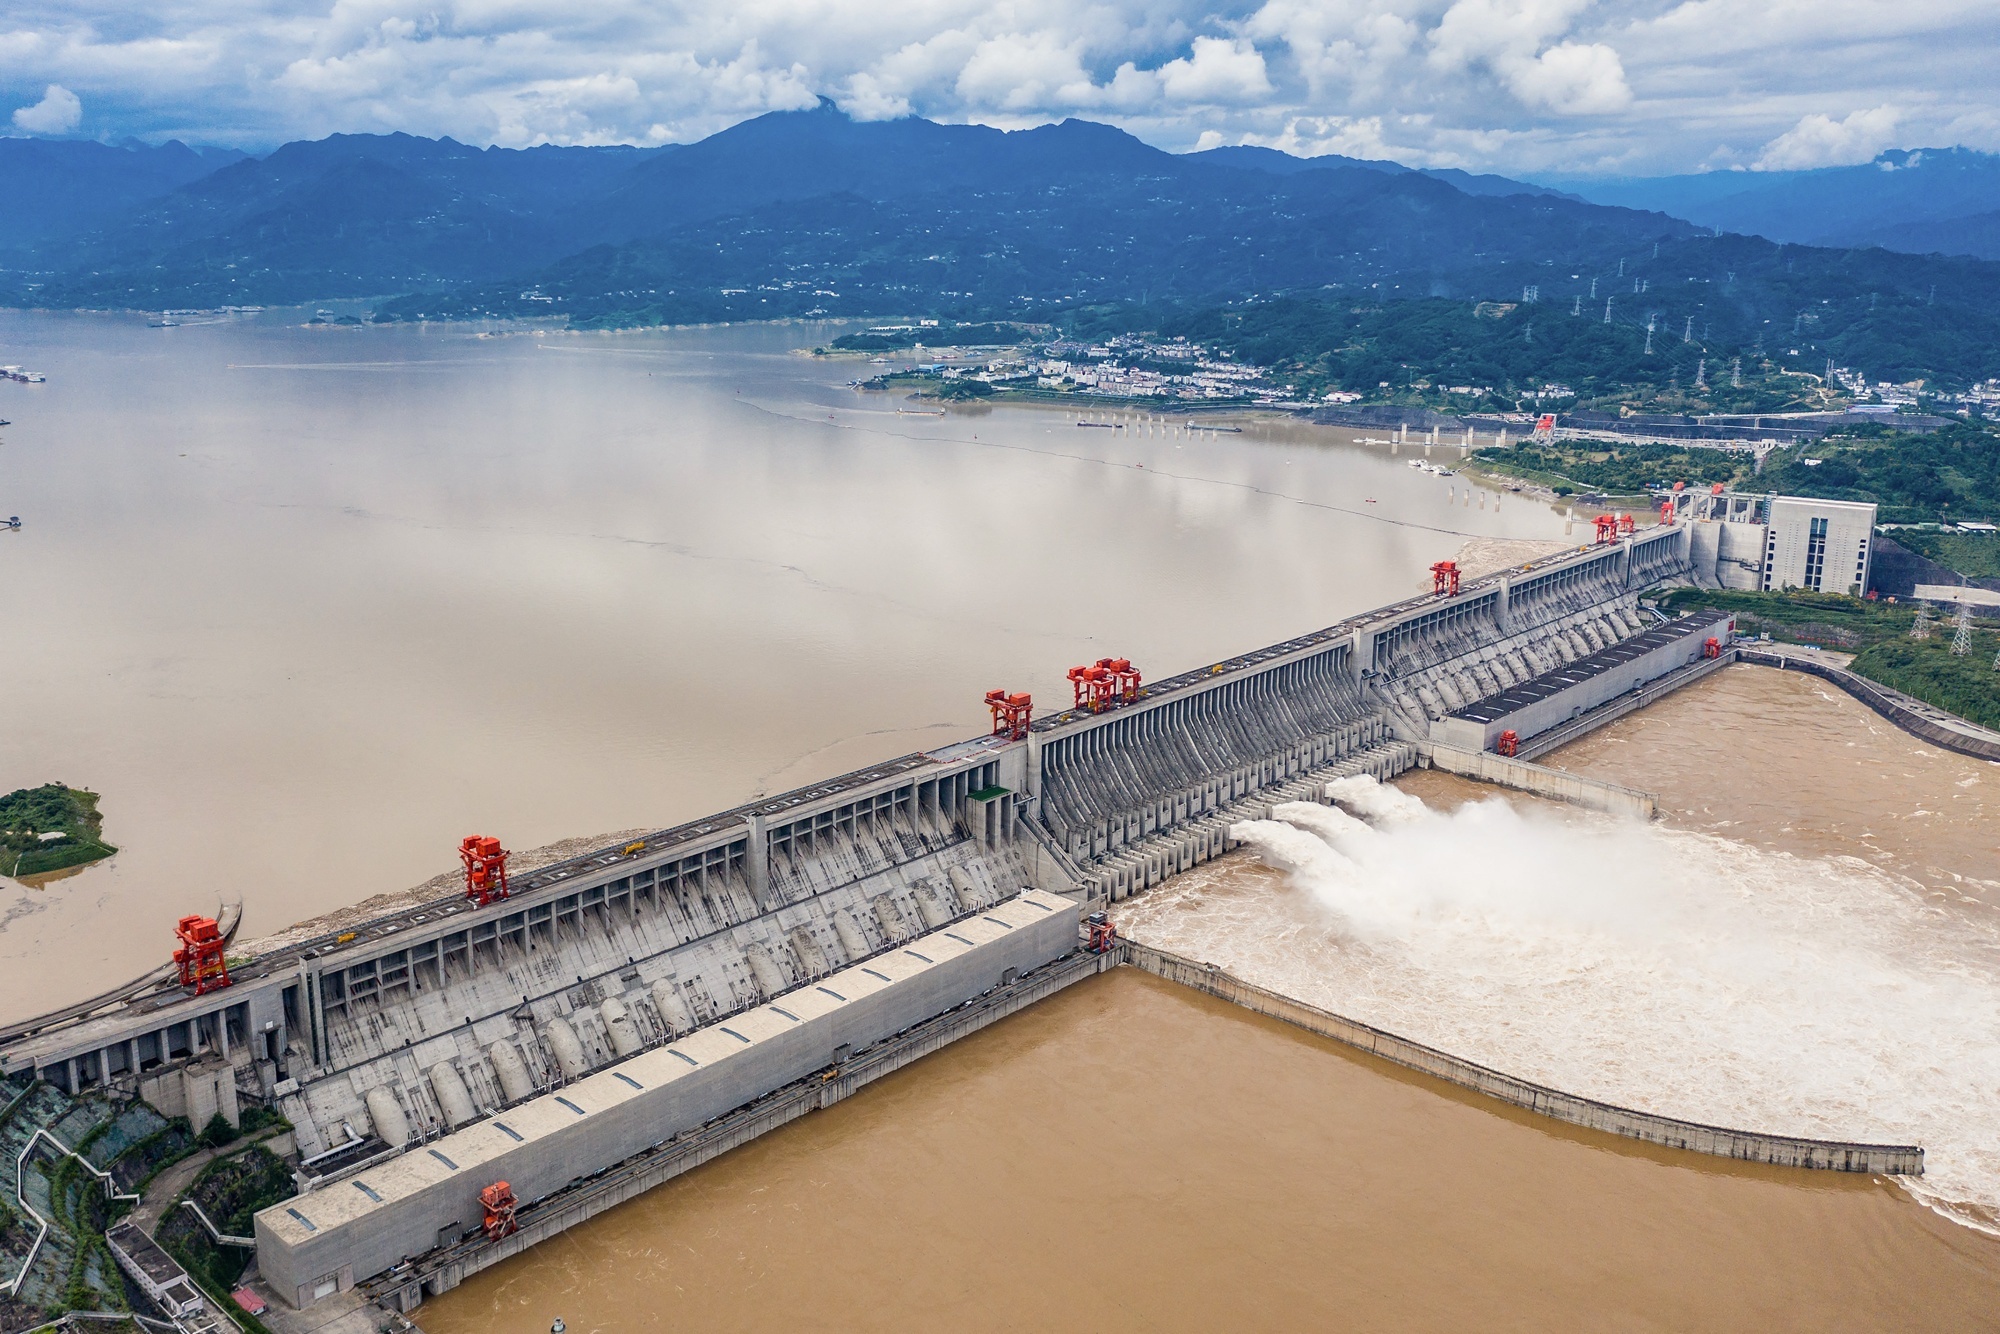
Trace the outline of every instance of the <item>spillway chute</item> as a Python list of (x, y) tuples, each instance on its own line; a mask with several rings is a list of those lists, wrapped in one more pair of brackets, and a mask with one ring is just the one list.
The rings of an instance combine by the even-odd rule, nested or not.
[(680, 994), (671, 980), (661, 979), (653, 984), (650, 994), (662, 1021), (673, 1034), (677, 1036), (692, 1030), (695, 1025), (694, 1017), (686, 1001)]
[(621, 1058), (635, 1054), (643, 1048), (642, 1039), (626, 1005), (620, 998), (610, 997), (600, 1004), (599, 1011), (615, 1055)]
[(589, 1063), (575, 1030), (564, 1018), (554, 1017), (544, 1023), (544, 1037), (563, 1075), (570, 1079), (578, 1078), (588, 1071)]
[(766, 1000), (783, 993), (787, 988), (787, 982), (768, 950), (760, 942), (753, 942), (744, 949), (743, 956), (757, 987)]
[(858, 925), (845, 908), (835, 908), (828, 914), (849, 963), (865, 957), (872, 952)]

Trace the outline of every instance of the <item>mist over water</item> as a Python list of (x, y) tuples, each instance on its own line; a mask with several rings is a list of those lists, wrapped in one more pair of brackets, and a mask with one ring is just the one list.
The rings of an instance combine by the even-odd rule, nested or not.
[(1266, 986), (1508, 1072), (1611, 1102), (1713, 1124), (1814, 1137), (1923, 1144), (1928, 1175), (1908, 1186), (1919, 1199), (1987, 1231), (2000, 1216), (2000, 935), (1991, 922), (1926, 900), (1924, 889), (1856, 859), (1804, 857), (1759, 849), (1722, 837), (1497, 797), (1443, 812), (1366, 777), (1340, 781), (1330, 792), (1346, 809), (1292, 803), (1234, 832), (1284, 878), (1233, 873), (1226, 863), (1178, 878), (1121, 909), (1121, 925), (1138, 939), (1220, 965)]

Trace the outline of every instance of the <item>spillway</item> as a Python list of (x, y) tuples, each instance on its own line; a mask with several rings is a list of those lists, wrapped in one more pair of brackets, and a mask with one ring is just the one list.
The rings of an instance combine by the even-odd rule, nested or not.
[(1452, 718), (1577, 663), (1641, 660), (1606, 652), (1644, 630), (1639, 594), (1688, 570), (1687, 528), (1665, 527), (1472, 581), (1454, 594), (1415, 598), (1148, 685), (1113, 709), (1045, 712), (1018, 734), (977, 736), (713, 815), (517, 877), (507, 898), (482, 906), (455, 896), (289, 943), (234, 967), (230, 986), (204, 995), (159, 979), (0, 1031), (0, 1064), (8, 1075), (142, 1099), (168, 1115), (237, 1120), (246, 1103), (273, 1107), (295, 1126), (299, 1197), (257, 1216), (259, 1266), (286, 1301), (302, 1307), (366, 1282), (408, 1307), (484, 1263), (480, 1190), (504, 1178), (541, 1237), (583, 1215), (609, 1179), (638, 1190), (802, 1109), (1097, 970), (1078, 955), (1081, 914), (1148, 888), (1233, 846), (1229, 827), (1287, 802), (1322, 801), (1329, 780), (1363, 773), (1385, 781), (1420, 761)]

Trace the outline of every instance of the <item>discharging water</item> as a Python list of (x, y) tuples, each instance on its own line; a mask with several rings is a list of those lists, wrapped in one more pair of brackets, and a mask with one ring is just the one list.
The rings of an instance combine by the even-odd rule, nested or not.
[[(1135, 937), (1210, 962), (1288, 994), (1515, 1074), (1608, 1101), (1714, 1124), (1828, 1138), (1923, 1144), (1928, 1172), (1911, 1192), (1975, 1226), (1991, 1228), (2000, 1212), (2000, 921), (1974, 893), (1992, 885), (1936, 864), (1966, 861), (1992, 833), (1980, 803), (1994, 766), (1909, 752), (1920, 744), (1891, 729), (1858, 729), (1851, 709), (1806, 693), (1816, 712), (1799, 707), (1800, 678), (1744, 666), (1671, 702), (1692, 744), (1669, 750), (1673, 713), (1622, 723), (1589, 754), (1554, 757), (1624, 783), (1673, 777), (1672, 788), (1697, 791), (1711, 774), (1726, 787), (1812, 794), (1832, 761), (1874, 778), (1886, 766), (1901, 785), (1861, 823), (1897, 832), (1904, 807), (1938, 806), (1927, 856), (1896, 836), (1878, 854), (1841, 827), (1861, 803), (1815, 815), (1833, 837), (1802, 836), (1816, 817), (1786, 801), (1724, 805), (1730, 830), (1640, 824), (1425, 778), (1413, 786), (1465, 799), (1452, 810), (1368, 779), (1342, 781), (1342, 810), (1295, 804), (1238, 830), (1274, 875), (1220, 862), (1132, 902), (1119, 916)], [(1747, 744), (1722, 746), (1714, 722), (1753, 699), (1769, 703), (1791, 726), (1737, 733)]]

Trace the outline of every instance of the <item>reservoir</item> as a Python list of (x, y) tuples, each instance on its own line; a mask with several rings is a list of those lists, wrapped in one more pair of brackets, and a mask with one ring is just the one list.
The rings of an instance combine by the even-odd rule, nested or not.
[(56, 780), (98, 791), (118, 858), (41, 891), (0, 884), (0, 1009), (22, 1015), (85, 996), (165, 962), (175, 919), (241, 897), (246, 940), (454, 869), (460, 837), (488, 832), (516, 850), (615, 830), (654, 829), (986, 729), (983, 693), (997, 687), (1067, 700), (1066, 669), (1111, 654), (1159, 677), (1428, 588), (1427, 567), (1477, 536), (1560, 538), (1562, 522), (1543, 506), (1447, 504), (1451, 483), (1309, 427), (1226, 433), (1077, 429), (1075, 411), (1019, 408), (898, 416), (899, 399), (845, 387), (881, 368), (798, 354), (839, 329), (771, 326), (609, 336), (482, 337), (465, 325), (354, 331), (301, 327), (299, 312), (157, 330), (137, 316), (0, 313), (0, 360), (37, 366), (47, 384), (0, 386), (0, 499), (25, 527), (0, 536), (4, 790)]

